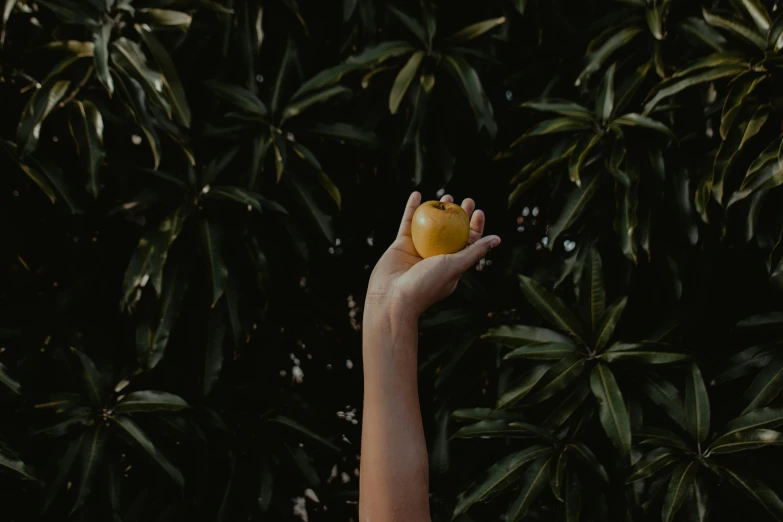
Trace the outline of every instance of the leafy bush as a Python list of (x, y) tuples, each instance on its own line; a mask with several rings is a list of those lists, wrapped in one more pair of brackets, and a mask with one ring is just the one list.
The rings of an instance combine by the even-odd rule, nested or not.
[(783, 164), (779, 90), (783, 28), (778, 1), (502, 0), (480, 4), (355, 0), (340, 3), (285, 0), (5, 0), (0, 35), (0, 220), (6, 233), (0, 294), (0, 478), (4, 520), (45, 520), (357, 520), (361, 390), (361, 306), (370, 268), (393, 236), (406, 194), (416, 186), (430, 199), (440, 190), (475, 197), (504, 244), (465, 278), (457, 293), (422, 319), (420, 388), (430, 448), (433, 520), (783, 520), (783, 486), (775, 473), (781, 436), (783, 241)]

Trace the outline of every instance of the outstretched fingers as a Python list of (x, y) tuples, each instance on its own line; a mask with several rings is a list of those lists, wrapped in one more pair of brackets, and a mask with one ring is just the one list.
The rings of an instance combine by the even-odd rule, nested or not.
[(469, 236), (468, 245), (471, 245), (477, 241), (482, 237), (484, 231), (485, 223), (485, 216), (482, 210), (476, 210), (473, 214), (470, 221), (470, 231)]
[(398, 237), (411, 236), (411, 226), (413, 215), (421, 202), (421, 194), (418, 192), (413, 192), (408, 199), (398, 233)]
[(475, 209), (475, 201), (471, 198), (465, 198), (462, 203), (461, 206), (468, 216), (469, 217), (471, 217)]
[(461, 274), (477, 264), (483, 258), (488, 254), (490, 250), (500, 244), (500, 237), (495, 235), (491, 235), (480, 239), (459, 252), (450, 255), (455, 271)]

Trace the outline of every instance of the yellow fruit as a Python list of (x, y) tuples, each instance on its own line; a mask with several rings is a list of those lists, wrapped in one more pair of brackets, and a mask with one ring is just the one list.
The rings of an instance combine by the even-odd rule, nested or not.
[(460, 251), (467, 245), (470, 231), (469, 217), (465, 211), (458, 205), (454, 203), (434, 201), (429, 201), (420, 205), (414, 213), (411, 226), (411, 233), (414, 246), (421, 257), (425, 258), (437, 255), (454, 253)]

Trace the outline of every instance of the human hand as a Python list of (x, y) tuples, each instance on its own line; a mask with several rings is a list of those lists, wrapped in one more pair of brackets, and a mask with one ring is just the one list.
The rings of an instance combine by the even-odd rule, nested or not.
[[(374, 269), (370, 279), (367, 297), (368, 305), (382, 307), (395, 315), (416, 318), (432, 305), (453, 293), (462, 274), (471, 267), (476, 265), (491, 249), (500, 243), (500, 238), (495, 235), (483, 237), (485, 217), (481, 210), (475, 210), (475, 202), (469, 198), (465, 199), (461, 205), (470, 218), (470, 233), (467, 247), (461, 251), (453, 254), (439, 255), (424, 259), (420, 257), (415, 248), (411, 236), (411, 224), (414, 212), (421, 203), (421, 195), (415, 191), (409, 198), (396, 239), (379, 260)], [(453, 202), (451, 195), (444, 195), (440, 202)]]

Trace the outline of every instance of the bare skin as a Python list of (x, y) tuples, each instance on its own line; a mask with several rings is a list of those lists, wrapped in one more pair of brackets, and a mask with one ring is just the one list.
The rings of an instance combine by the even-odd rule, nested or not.
[[(501, 243), (498, 236), (483, 237), (485, 218), (472, 199), (465, 199), (461, 205), (471, 218), (470, 244), (458, 253), (421, 259), (415, 250), (410, 233), (411, 220), (414, 212), (421, 202), (421, 195), (415, 191), (409, 198), (397, 237), (378, 262), (370, 278), (363, 324), (363, 348), (365, 393), (363, 415), (359, 510), (360, 522), (430, 522), (428, 460), (417, 387), (418, 318), (429, 307), (448, 296), (454, 291), (462, 274), (475, 265), (494, 247)], [(446, 195), (440, 201), (453, 202), (453, 197)]]

